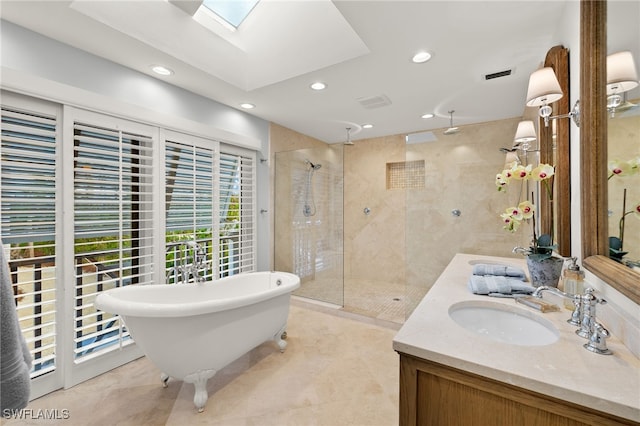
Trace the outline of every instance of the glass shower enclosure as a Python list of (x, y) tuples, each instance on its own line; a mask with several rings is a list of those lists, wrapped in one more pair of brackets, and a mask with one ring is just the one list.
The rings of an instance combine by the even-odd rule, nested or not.
[(274, 266), (276, 270), (292, 272), (300, 277), (301, 285), (294, 295), (339, 306), (344, 305), (344, 250), (343, 237), (344, 233), (343, 208), (343, 145), (328, 145), (330, 146), (279, 152), (275, 156), (275, 207), (274, 211), (275, 227), (274, 231), (275, 235)]

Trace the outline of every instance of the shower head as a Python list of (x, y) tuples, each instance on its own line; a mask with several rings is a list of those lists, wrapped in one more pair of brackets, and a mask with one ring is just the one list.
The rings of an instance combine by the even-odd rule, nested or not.
[(522, 149), (522, 146), (521, 148), (522, 143), (521, 142), (517, 142), (510, 148), (503, 147), (499, 148), (499, 151), (504, 153), (508, 153), (517, 151), (518, 149)]
[(450, 115), (450, 127), (443, 132), (445, 136), (446, 135), (451, 135), (459, 132), (459, 127), (455, 126), (454, 128), (453, 123), (453, 114), (455, 111), (456, 110), (452, 110), (448, 111)]
[(344, 144), (345, 145), (354, 145), (354, 143), (351, 139), (350, 134), (351, 128), (349, 127), (346, 128), (347, 134), (347, 138)]
[(317, 170), (321, 168), (323, 166), (320, 164), (315, 164), (310, 161), (311, 160), (305, 159), (305, 163), (309, 165), (310, 165), (311, 169), (313, 170)]

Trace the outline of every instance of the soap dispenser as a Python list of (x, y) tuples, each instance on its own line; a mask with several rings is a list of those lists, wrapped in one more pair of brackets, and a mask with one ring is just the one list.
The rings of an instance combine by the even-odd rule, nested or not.
[[(564, 280), (564, 292), (570, 295), (582, 294), (584, 290), (584, 273), (577, 264), (577, 258), (573, 257), (570, 260), (570, 264), (565, 272)], [(567, 299), (563, 301), (565, 307), (570, 310), (576, 309), (572, 300)]]

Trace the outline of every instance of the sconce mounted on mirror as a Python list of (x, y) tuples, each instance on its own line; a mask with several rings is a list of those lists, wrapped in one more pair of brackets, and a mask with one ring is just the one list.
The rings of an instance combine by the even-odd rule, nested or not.
[(525, 120), (518, 123), (518, 125), (514, 139), (514, 146), (517, 146), (524, 151), (528, 151), (531, 146), (531, 142), (537, 141), (537, 136), (535, 128), (533, 121), (529, 120)]
[(639, 86), (638, 77), (632, 53), (628, 51), (622, 51), (607, 56), (607, 109), (612, 119), (615, 115), (616, 111), (622, 104), (624, 100), (622, 94)]
[(531, 74), (528, 87), (526, 105), (530, 107), (540, 107), (538, 112), (539, 116), (544, 119), (545, 127), (548, 127), (550, 120), (571, 117), (578, 128), (580, 124), (579, 115), (579, 99), (575, 104), (572, 110), (567, 114), (555, 116), (551, 116), (553, 108), (549, 105), (562, 98), (564, 94), (563, 93), (555, 73), (551, 67), (544, 67)]
[[(539, 107), (538, 115), (544, 120), (546, 128), (551, 120), (571, 117), (576, 125), (580, 127), (580, 119), (579, 100), (577, 100), (572, 110), (567, 114), (552, 116), (552, 109), (550, 105), (563, 97), (563, 93), (555, 73), (551, 67), (543, 67), (530, 75), (526, 105), (530, 107)], [(613, 118), (618, 107), (620, 107), (624, 99), (622, 94), (633, 89), (639, 85), (637, 72), (632, 54), (628, 51), (622, 51), (607, 56), (607, 109)]]
[(533, 121), (529, 120), (519, 121), (514, 140), (514, 142), (511, 148), (500, 148), (499, 150), (505, 154), (506, 154), (505, 165), (515, 162), (518, 164), (523, 164), (518, 153), (521, 152), (525, 155), (525, 164), (527, 160), (526, 156), (530, 152), (539, 152), (537, 145), (532, 148), (531, 142), (537, 142), (537, 135)]

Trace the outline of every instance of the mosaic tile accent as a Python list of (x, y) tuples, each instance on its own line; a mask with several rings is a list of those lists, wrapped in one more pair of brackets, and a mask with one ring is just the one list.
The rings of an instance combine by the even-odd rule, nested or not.
[(419, 160), (417, 161), (410, 161), (387, 163), (386, 166), (386, 175), (387, 189), (418, 189), (425, 188), (425, 160)]

